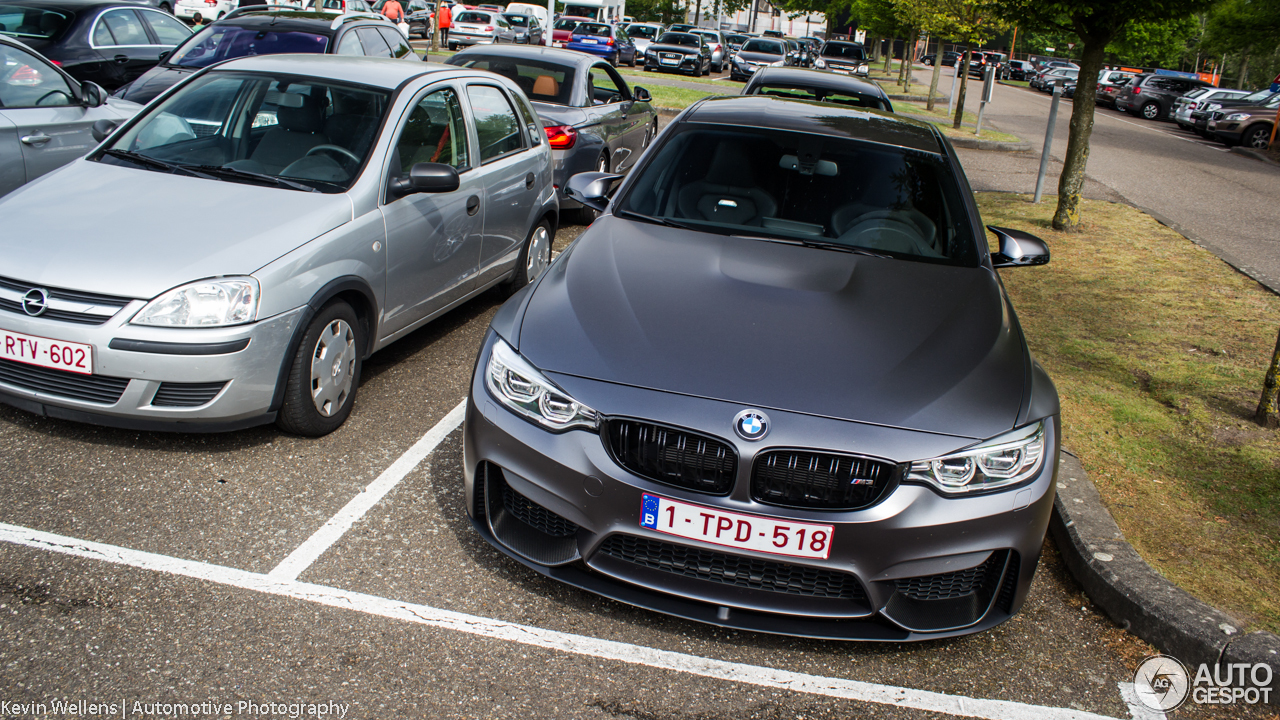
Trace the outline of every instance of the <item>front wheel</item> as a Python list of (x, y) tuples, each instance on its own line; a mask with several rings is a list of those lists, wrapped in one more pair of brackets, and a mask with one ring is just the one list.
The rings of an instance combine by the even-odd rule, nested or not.
[(542, 219), (531, 231), (520, 254), (516, 270), (511, 279), (501, 285), (500, 290), (503, 296), (508, 297), (539, 278), (549, 265), (551, 260), (551, 248), (553, 240), (549, 223)]
[(1247, 129), (1242, 135), (1242, 146), (1257, 150), (1264, 150), (1268, 148), (1271, 135), (1271, 129), (1265, 125), (1255, 125)]
[(284, 431), (304, 436), (315, 437), (326, 435), (341, 426), (351, 412), (359, 382), (364, 344), (360, 323), (352, 307), (343, 301), (335, 301), (322, 308), (309, 325), (292, 361), (286, 384), (283, 404), (276, 423)]
[(1140, 113), (1143, 118), (1150, 120), (1158, 119), (1160, 115), (1160, 108), (1158, 104), (1154, 102), (1146, 102), (1141, 108)]

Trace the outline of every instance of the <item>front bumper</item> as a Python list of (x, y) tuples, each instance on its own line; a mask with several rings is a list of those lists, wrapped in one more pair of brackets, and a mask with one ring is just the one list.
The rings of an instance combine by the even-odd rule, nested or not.
[[(770, 410), (773, 422), (769, 436), (762, 444), (737, 441), (728, 422), (744, 406), (553, 375), (578, 399), (607, 416), (636, 417), (683, 427), (731, 442), (739, 457), (736, 481), (728, 497), (717, 497), (648, 480), (617, 465), (598, 433), (580, 430), (554, 434), (519, 418), (492, 398), (484, 383), (484, 369), (493, 340), (492, 333), (480, 355), (464, 423), (465, 494), (468, 514), (483, 537), (503, 552), (545, 576), (636, 606), (715, 625), (769, 633), (837, 639), (911, 641), (967, 634), (991, 628), (1015, 614), (1026, 597), (1043, 543), (1054, 496), (1059, 428), (1056, 419), (1047, 426), (1044, 467), (1026, 484), (1004, 492), (965, 498), (947, 498), (924, 486), (901, 484), (875, 505), (859, 511), (796, 510), (760, 503), (750, 497), (752, 459), (761, 451), (780, 448), (840, 449), (854, 437), (863, 453), (872, 448), (897, 451), (874, 454), (898, 461), (947, 453), (971, 441)], [(788, 558), (675, 538), (638, 525), (644, 492), (732, 512), (835, 526), (829, 559)], [(620, 539), (715, 556), (739, 568), (745, 563), (786, 566), (789, 572), (855, 580), (864, 592), (858, 597), (839, 599), (760, 587), (744, 574), (731, 582), (630, 563), (610, 550)], [(900, 588), (948, 582), (957, 572), (988, 573), (969, 595), (927, 600)], [(568, 536), (553, 537), (518, 519), (503, 505), (509, 497), (573, 528)]]
[(43, 415), (126, 428), (183, 431), (229, 430), (274, 421), (273, 405), (283, 366), (297, 328), (307, 313), (304, 307), (246, 325), (226, 328), (184, 329), (131, 326), (126, 323), (145, 303), (135, 300), (102, 325), (83, 325), (5, 312), (0, 314), (0, 329), (51, 339), (93, 345), (93, 376), (80, 376), (60, 370), (47, 370), (9, 360), (0, 360), (0, 402)]

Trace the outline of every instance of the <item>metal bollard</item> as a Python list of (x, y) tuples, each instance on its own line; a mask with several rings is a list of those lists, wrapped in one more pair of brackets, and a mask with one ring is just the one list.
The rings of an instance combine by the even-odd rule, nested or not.
[[(950, 93), (948, 108), (948, 116), (953, 116), (954, 112), (954, 105), (956, 94), (956, 90), (961, 59), (957, 59), (955, 66), (956, 70), (953, 73), (953, 81)], [(934, 62), (939, 62), (936, 58)]]
[(1057, 115), (1062, 93), (1062, 85), (1055, 85), (1053, 89), (1053, 97), (1049, 114), (1048, 123), (1036, 185), (1033, 203), (1039, 203), (1041, 199), (1045, 177), (1047, 170), (1054, 133)]

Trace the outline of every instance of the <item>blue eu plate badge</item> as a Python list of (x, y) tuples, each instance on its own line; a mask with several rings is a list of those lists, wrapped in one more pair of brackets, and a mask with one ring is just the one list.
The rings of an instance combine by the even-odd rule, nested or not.
[(657, 529), (659, 510), (659, 497), (645, 493), (647, 494), (643, 494), (641, 519), (640, 526), (653, 529)]

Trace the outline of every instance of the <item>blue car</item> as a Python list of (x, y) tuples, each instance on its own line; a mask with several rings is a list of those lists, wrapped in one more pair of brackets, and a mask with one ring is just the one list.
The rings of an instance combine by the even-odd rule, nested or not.
[(593, 22), (581, 22), (573, 30), (570, 42), (566, 45), (567, 49), (583, 52), (602, 57), (615, 66), (624, 63), (632, 67), (636, 67), (636, 47), (625, 31), (609, 24)]

